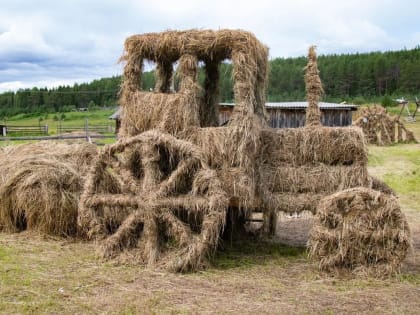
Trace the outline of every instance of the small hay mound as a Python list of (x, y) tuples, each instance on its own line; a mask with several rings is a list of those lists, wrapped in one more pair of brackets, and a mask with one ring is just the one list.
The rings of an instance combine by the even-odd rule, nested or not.
[(78, 201), (83, 185), (84, 177), (91, 161), (96, 152), (96, 146), (89, 144), (71, 144), (48, 142), (38, 142), (40, 143), (27, 144), (2, 148), (0, 154), (3, 163), (0, 167), (0, 230), (15, 232), (27, 229), (58, 236), (77, 236), (77, 223)]
[(76, 235), (76, 228), (78, 196), (82, 187), (82, 183), (81, 178), (75, 170), (67, 164), (51, 159), (45, 159), (29, 158), (20, 163), (19, 167), (11, 174), (6, 182), (0, 187), (0, 222), (4, 222), (4, 228), (6, 231), (15, 232), (26, 229), (39, 231), (48, 234), (62, 236), (72, 236)]
[(385, 108), (379, 105), (368, 107), (360, 110), (359, 118), (352, 124), (361, 128), (367, 139), (368, 143), (380, 145), (389, 145), (394, 143), (416, 141), (416, 140), (412, 132), (405, 127), (403, 123), (399, 121), (398, 117), (394, 117), (388, 114)]
[(311, 257), (320, 259), (320, 269), (330, 271), (345, 269), (353, 272), (377, 276), (383, 276), (391, 274), (398, 270), (402, 261), (406, 256), (411, 246), (409, 227), (395, 197), (367, 188), (358, 187), (338, 192), (323, 199), (319, 204), (317, 210), (317, 217), (308, 242)]

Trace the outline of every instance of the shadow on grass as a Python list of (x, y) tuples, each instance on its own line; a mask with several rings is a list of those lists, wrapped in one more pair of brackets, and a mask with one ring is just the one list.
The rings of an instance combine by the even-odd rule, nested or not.
[(211, 259), (211, 264), (213, 268), (220, 269), (226, 269), (246, 267), (250, 267), (258, 265), (276, 264), (281, 265), (287, 264), (296, 259), (305, 258), (307, 252), (305, 247), (293, 247), (272, 242), (252, 239), (246, 239), (238, 240), (231, 242), (225, 242), (220, 246), (215, 254)]

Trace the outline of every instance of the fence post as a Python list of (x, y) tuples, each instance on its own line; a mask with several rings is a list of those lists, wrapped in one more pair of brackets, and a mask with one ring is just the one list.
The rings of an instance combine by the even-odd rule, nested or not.
[(5, 138), (7, 135), (7, 128), (8, 127), (4, 126), (2, 128), (2, 134)]
[(86, 141), (90, 142), (89, 141), (89, 132), (88, 128), (89, 130), (88, 120), (89, 119), (85, 118), (85, 125)]
[(47, 123), (44, 127), (45, 134), (49, 135), (48, 134), (48, 127)]

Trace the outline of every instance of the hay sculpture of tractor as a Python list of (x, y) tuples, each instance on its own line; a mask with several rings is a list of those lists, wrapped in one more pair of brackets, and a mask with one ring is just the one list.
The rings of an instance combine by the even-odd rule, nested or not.
[[(78, 223), (89, 238), (103, 238), (103, 256), (111, 258), (126, 253), (133, 259), (173, 271), (195, 270), (206, 262), (205, 258), (216, 249), (222, 232), (228, 226), (241, 227), (255, 210), (264, 213), (262, 235), (275, 233), (277, 211), (291, 212), (312, 211), (318, 218), (309, 242), (311, 255), (320, 259), (322, 269), (339, 267), (372, 269), (386, 272), (396, 270), (410, 247), (408, 226), (395, 198), (383, 183), (370, 177), (367, 172), (367, 152), (362, 131), (357, 128), (329, 128), (321, 126), (318, 104), (322, 89), (317, 70), (314, 49), (310, 50), (306, 79), (308, 95), (307, 127), (292, 129), (272, 129), (267, 126), (264, 105), (269, 51), (250, 32), (230, 30), (192, 30), (188, 31), (171, 31), (132, 36), (126, 40), (123, 60), (125, 64), (120, 103), (122, 107), (122, 125), (118, 142), (104, 148), (93, 165), (85, 184), (79, 207)], [(219, 64), (226, 59), (232, 60), (235, 104), (231, 120), (224, 126), (219, 126), (217, 112), (219, 93)], [(155, 62), (157, 79), (154, 91), (141, 91), (142, 65), (147, 61)], [(199, 86), (198, 77), (200, 63), (205, 71), (204, 86)], [(179, 90), (173, 91), (174, 77), (179, 78)]]

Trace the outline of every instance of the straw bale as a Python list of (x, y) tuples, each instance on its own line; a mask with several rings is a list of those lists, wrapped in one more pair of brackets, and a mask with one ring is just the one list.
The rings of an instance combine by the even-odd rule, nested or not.
[(387, 275), (398, 271), (401, 262), (406, 256), (411, 246), (410, 231), (405, 217), (401, 210), (395, 197), (367, 188), (358, 187), (338, 192), (323, 199), (318, 205), (316, 221), (309, 240), (310, 256), (320, 260), (319, 266), (323, 270), (347, 269), (353, 272), (381, 276)]
[(0, 167), (0, 228), (9, 231), (19, 231), (25, 229), (35, 230), (44, 233), (62, 236), (75, 236), (77, 232), (77, 209), (78, 201), (89, 164), (96, 153), (96, 146), (91, 144), (72, 144), (48, 142), (42, 142), (5, 147), (0, 150), (0, 154), (3, 163)]
[(264, 180), (267, 189), (274, 192), (309, 193), (328, 193), (353, 187), (368, 185), (368, 177), (367, 170), (365, 165), (350, 166), (336, 165), (331, 166), (320, 163), (317, 164), (299, 166), (295, 167), (291, 166), (279, 167), (263, 167), (261, 176)]
[(72, 167), (82, 174), (85, 174), (90, 167), (91, 160), (96, 155), (97, 151), (96, 145), (87, 142), (79, 143), (72, 143), (48, 141), (40, 141), (38, 142), (1, 147), (0, 152), (0, 156), (2, 160), (2, 164), (0, 166), (0, 173), (3, 175), (7, 174), (11, 164), (19, 165), (18, 164), (20, 160), (30, 157), (35, 157), (54, 158), (61, 161), (65, 161), (70, 163)]
[(265, 211), (269, 213), (274, 212), (299, 213), (305, 211), (309, 211), (315, 214), (319, 201), (326, 195), (321, 193), (290, 193), (288, 192), (280, 193), (274, 192), (276, 193), (265, 193), (263, 203)]
[(258, 175), (255, 170), (256, 160), (260, 158), (259, 149), (261, 145), (260, 131), (261, 127), (258, 120), (249, 119), (248, 114), (244, 114), (243, 119), (231, 121), (229, 125), (225, 127), (211, 128), (200, 128), (189, 134), (187, 139), (199, 147), (206, 164), (211, 168), (216, 170), (219, 177), (222, 181), (224, 189), (231, 200), (235, 200), (234, 204), (240, 208), (248, 208), (255, 204), (255, 192), (257, 188)]
[(26, 229), (39, 231), (48, 234), (63, 236), (72, 236), (76, 235), (77, 229), (76, 223), (78, 198), (82, 187), (82, 179), (78, 172), (68, 164), (54, 159), (32, 158), (28, 158), (20, 161), (19, 166), (9, 173), (8, 178), (0, 187), (0, 222), (3, 222), (5, 230), (14, 232)]
[(125, 137), (137, 135), (145, 131), (156, 128), (174, 135), (178, 134), (200, 124), (199, 114), (200, 102), (198, 96), (200, 89), (197, 83), (197, 71), (198, 61), (193, 55), (184, 55), (180, 60), (178, 71), (181, 78), (181, 87), (179, 93), (169, 94), (160, 88), (158, 93), (152, 93), (137, 91), (133, 92), (126, 101), (130, 104), (123, 107), (122, 116), (122, 123), (120, 131), (120, 135)]
[(262, 134), (264, 163), (275, 167), (288, 165), (293, 166), (298, 166), (310, 164), (323, 163), (327, 165), (366, 165), (367, 161), (367, 148), (364, 141), (364, 136), (362, 132), (359, 128), (351, 128), (345, 127), (341, 128), (320, 127), (316, 128), (273, 129), (263, 129)]

